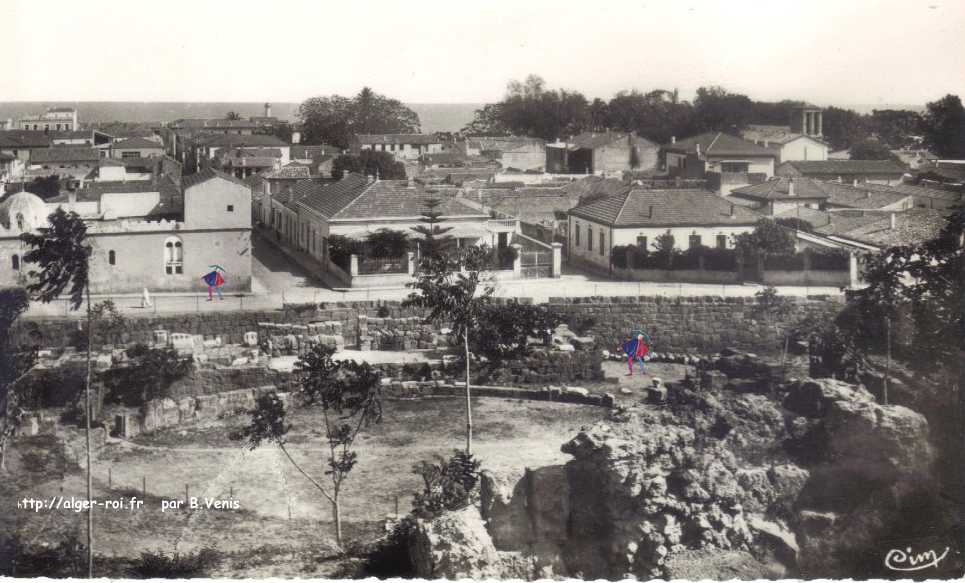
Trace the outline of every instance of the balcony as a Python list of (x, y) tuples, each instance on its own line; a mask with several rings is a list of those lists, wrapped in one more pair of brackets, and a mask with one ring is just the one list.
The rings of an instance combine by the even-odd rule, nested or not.
[(502, 232), (516, 232), (517, 228), (518, 219), (489, 219), (486, 224), (486, 229), (491, 232), (495, 233)]

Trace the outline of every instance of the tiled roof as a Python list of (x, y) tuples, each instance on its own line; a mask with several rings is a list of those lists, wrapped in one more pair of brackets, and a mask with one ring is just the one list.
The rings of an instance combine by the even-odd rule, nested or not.
[(277, 137), (268, 135), (259, 135), (215, 134), (200, 137), (201, 142), (205, 145), (211, 147), (287, 147), (290, 146)]
[(181, 183), (181, 188), (186, 191), (187, 189), (214, 178), (220, 178), (240, 185), (250, 189), (250, 185), (238, 178), (211, 168), (207, 168), (194, 174), (182, 176)]
[(0, 131), (0, 148), (36, 148), (49, 147), (52, 141), (49, 135), (41, 131), (9, 130), (5, 131)]
[(656, 227), (722, 225), (754, 225), (762, 216), (748, 208), (733, 204), (706, 190), (664, 190), (634, 189), (623, 195), (610, 196), (572, 209), (569, 214), (603, 224), (618, 227)]
[(441, 140), (435, 136), (430, 134), (380, 134), (374, 135), (360, 134), (355, 136), (356, 140), (362, 144), (402, 144), (423, 145), (441, 143)]
[[(827, 199), (829, 195), (826, 191), (823, 184), (806, 178), (792, 179), (785, 177), (771, 179), (759, 184), (745, 186), (735, 189), (731, 192), (731, 196), (762, 200)], [(792, 183), (794, 194), (790, 193)]]
[(31, 155), (31, 163), (79, 162), (95, 162), (99, 160), (100, 156), (98, 150), (88, 147), (56, 146), (51, 148), (35, 150)]
[[(879, 211), (847, 211), (826, 213), (823, 223), (818, 217), (812, 218), (800, 217), (811, 222), (818, 234), (840, 237), (879, 247), (916, 244), (937, 236), (946, 222), (947, 211), (941, 211), (926, 209), (911, 209), (906, 211), (897, 212)], [(891, 216), (894, 216), (895, 226), (891, 227)], [(792, 216), (785, 213), (780, 216)]]
[(163, 144), (140, 137), (134, 137), (116, 142), (112, 145), (112, 149), (163, 149)]
[(889, 192), (923, 198), (933, 198), (953, 202), (957, 202), (965, 200), (965, 194), (940, 189), (902, 183), (890, 186), (871, 183), (863, 183), (859, 188), (882, 192)]
[(538, 138), (514, 137), (476, 137), (474, 138), (467, 138), (466, 142), (469, 147), (483, 151), (500, 151), (504, 152), (513, 151), (545, 151), (545, 141)]
[(81, 139), (92, 140), (92, 130), (86, 130), (49, 131), (49, 134), (52, 139), (62, 139), (60, 140), (69, 139), (71, 140), (76, 139)]
[(430, 165), (437, 164), (452, 164), (463, 163), (466, 159), (464, 155), (454, 152), (446, 152), (440, 153), (428, 154), (424, 156), (425, 163)]
[(886, 160), (826, 160), (824, 161), (789, 161), (782, 164), (792, 167), (803, 175), (828, 175), (835, 176), (858, 175), (892, 175), (898, 178), (908, 170), (894, 162)]
[[(439, 197), (432, 193), (427, 193), (424, 189), (411, 186), (405, 181), (377, 181), (364, 190), (361, 195), (346, 206), (331, 218), (336, 219), (394, 218), (419, 217), (427, 210), (426, 201)], [(444, 217), (463, 216), (489, 217), (486, 213), (471, 207), (456, 198), (445, 198), (437, 209)]]
[(0, 161), (11, 161), (17, 159), (13, 155), (7, 154), (0, 152)]
[(301, 165), (287, 165), (283, 167), (266, 174), (265, 174), (264, 178), (269, 179), (289, 180), (308, 179), (310, 178), (310, 171), (308, 167)]
[(707, 132), (702, 134), (663, 145), (663, 150), (684, 153), (696, 153), (698, 144), (702, 155), (725, 156), (777, 157), (776, 151), (772, 150), (735, 136), (721, 132)]
[(314, 180), (309, 180), (296, 182), (292, 189), (293, 198), (299, 200), (301, 204), (327, 218), (331, 218), (357, 197), (369, 183), (366, 177), (356, 174), (347, 174), (340, 180), (333, 182), (322, 182)]
[[(585, 132), (571, 138), (567, 143), (571, 148), (582, 149), (596, 149), (617, 142), (621, 140), (626, 141), (628, 138), (628, 134), (620, 132)], [(651, 147), (657, 147), (657, 145), (645, 138), (635, 136), (634, 140), (638, 145), (642, 142), (644, 146)]]
[(862, 183), (857, 186), (830, 181), (820, 183), (829, 195), (826, 203), (831, 206), (839, 206), (863, 209), (878, 209), (896, 204), (906, 199), (910, 199), (911, 195), (889, 190), (884, 184), (881, 190), (868, 183)]
[(622, 195), (629, 191), (631, 186), (618, 179), (608, 178), (607, 179), (597, 176), (590, 176), (575, 181), (568, 184), (563, 187), (565, 193), (578, 199), (590, 199), (601, 196)]
[[(183, 213), (183, 198), (179, 189), (170, 177), (164, 177), (156, 181), (112, 181), (90, 182), (82, 189), (75, 192), (76, 200), (80, 202), (98, 202), (103, 194), (119, 193), (128, 194), (146, 193), (155, 192), (159, 193), (159, 203), (145, 216), (164, 215), (174, 215)], [(57, 196), (49, 199), (48, 202), (57, 203), (63, 203), (69, 200), (68, 193), (63, 192)]]

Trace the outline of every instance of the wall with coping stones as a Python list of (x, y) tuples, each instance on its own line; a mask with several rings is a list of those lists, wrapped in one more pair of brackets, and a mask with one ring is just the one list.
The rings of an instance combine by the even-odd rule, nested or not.
[[(688, 298), (640, 297), (550, 298), (549, 305), (564, 314), (589, 315), (597, 320), (588, 333), (597, 339), (596, 348), (615, 349), (624, 334), (641, 327), (651, 334), (657, 351), (698, 352), (714, 352), (725, 346), (760, 352), (775, 350), (781, 344), (783, 328), (810, 312), (831, 316), (843, 307), (843, 300), (821, 296), (808, 298), (791, 298), (792, 306), (789, 316), (768, 326), (759, 315), (755, 298), (694, 297)], [(113, 340), (118, 343), (151, 342), (156, 329), (210, 336), (221, 335), (225, 343), (240, 344), (246, 331), (257, 331), (259, 322), (285, 323), (298, 325), (326, 321), (342, 321), (345, 343), (354, 347), (359, 337), (359, 315), (369, 316), (368, 331), (371, 336), (372, 318), (378, 318), (379, 307), (385, 307), (390, 318), (408, 318), (422, 315), (422, 311), (415, 308), (403, 308), (399, 302), (373, 302), (320, 303), (316, 308), (289, 306), (286, 310), (273, 311), (229, 312), (136, 317), (129, 318), (124, 331)], [(78, 325), (77, 320), (25, 318), (17, 321), (13, 331), (13, 341), (33, 345), (32, 331), (37, 330), (42, 335), (41, 346), (63, 346)]]

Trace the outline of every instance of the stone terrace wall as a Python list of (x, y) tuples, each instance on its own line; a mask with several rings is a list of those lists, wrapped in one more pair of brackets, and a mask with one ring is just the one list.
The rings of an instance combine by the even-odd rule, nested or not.
[[(596, 321), (588, 333), (597, 339), (596, 348), (613, 350), (629, 331), (643, 327), (652, 337), (657, 351), (665, 352), (715, 352), (726, 345), (754, 352), (774, 351), (780, 345), (784, 328), (809, 313), (831, 316), (842, 308), (842, 300), (820, 296), (807, 299), (793, 298), (789, 316), (769, 326), (760, 316), (755, 298), (694, 297), (690, 298), (639, 297), (550, 298), (549, 305), (564, 314), (593, 317)], [(117, 343), (152, 342), (154, 329), (210, 336), (221, 335), (225, 343), (241, 343), (245, 332), (258, 330), (258, 322), (286, 323), (300, 325), (324, 321), (341, 321), (347, 345), (353, 346), (359, 337), (359, 315), (368, 316), (368, 332), (371, 336), (380, 307), (388, 311), (388, 317), (394, 319), (421, 316), (422, 311), (412, 308), (402, 308), (399, 302), (340, 302), (319, 304), (318, 308), (303, 306), (274, 311), (226, 312), (130, 318), (124, 332), (113, 340)], [(32, 330), (40, 331), (42, 346), (62, 346), (77, 328), (77, 320), (51, 319), (22, 319), (14, 326), (13, 341), (33, 345)]]
[(843, 307), (842, 301), (821, 296), (807, 299), (791, 298), (792, 307), (786, 317), (769, 325), (764, 321), (755, 298), (694, 297), (690, 298), (641, 297), (587, 298), (550, 298), (549, 303), (552, 308), (565, 314), (593, 318), (594, 322), (587, 333), (596, 338), (596, 348), (614, 350), (631, 331), (641, 329), (647, 331), (653, 340), (655, 350), (661, 352), (715, 352), (726, 346), (734, 347), (753, 352), (774, 352), (782, 346), (784, 329), (808, 314), (825, 315), (831, 317)]

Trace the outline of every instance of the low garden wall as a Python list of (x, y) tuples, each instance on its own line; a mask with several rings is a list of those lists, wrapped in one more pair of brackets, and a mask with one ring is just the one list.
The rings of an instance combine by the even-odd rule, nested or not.
[(664, 270), (648, 269), (627, 269), (614, 266), (612, 270), (613, 277), (620, 279), (631, 281), (689, 283), (724, 284), (733, 284), (740, 283), (740, 275), (734, 271), (717, 271), (694, 269)]
[(793, 271), (785, 270), (766, 270), (761, 273), (764, 285), (783, 286), (833, 286), (846, 287), (852, 284), (850, 271), (798, 270)]

